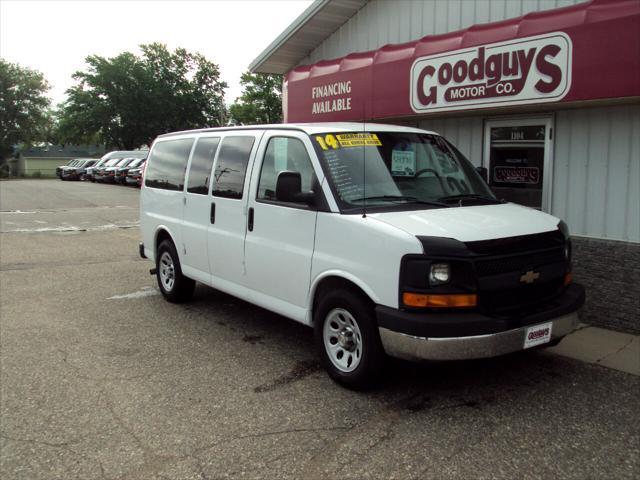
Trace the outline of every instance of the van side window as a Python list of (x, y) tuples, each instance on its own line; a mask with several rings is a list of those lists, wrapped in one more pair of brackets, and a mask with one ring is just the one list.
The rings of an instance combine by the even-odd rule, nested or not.
[(193, 138), (164, 141), (156, 143), (149, 158), (147, 169), (145, 173), (145, 185), (148, 187), (170, 190), (182, 191), (184, 186), (185, 172), (190, 152), (193, 145), (194, 139)]
[(220, 137), (213, 137), (211, 138), (202, 138), (198, 140), (191, 162), (188, 176), (187, 187), (187, 192), (197, 194), (208, 194), (209, 183), (215, 155), (220, 141)]
[(258, 187), (257, 199), (262, 200), (276, 200), (275, 196), (277, 177), (280, 172), (285, 171), (293, 171), (301, 173), (302, 191), (311, 191), (314, 180), (314, 171), (307, 151), (302, 141), (296, 138), (284, 137), (274, 137), (269, 140), (265, 153), (261, 169)]
[(242, 198), (246, 170), (250, 155), (255, 139), (253, 136), (230, 136), (223, 139), (215, 169), (214, 176), (214, 185), (212, 193), (215, 196), (237, 199)]

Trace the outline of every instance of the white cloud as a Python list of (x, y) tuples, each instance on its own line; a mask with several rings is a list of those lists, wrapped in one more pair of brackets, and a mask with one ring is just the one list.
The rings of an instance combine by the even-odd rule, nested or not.
[(229, 103), (241, 93), (239, 78), (250, 62), (310, 4), (312, 0), (159, 1), (34, 1), (0, 0), (0, 55), (6, 60), (41, 71), (52, 85), (50, 95), (55, 103), (64, 100), (64, 91), (73, 84), (71, 74), (84, 67), (84, 57), (93, 54), (110, 57), (125, 51), (139, 53), (138, 44), (162, 42), (172, 49), (178, 47), (199, 52), (220, 66), (222, 79), (230, 85), (225, 97)]

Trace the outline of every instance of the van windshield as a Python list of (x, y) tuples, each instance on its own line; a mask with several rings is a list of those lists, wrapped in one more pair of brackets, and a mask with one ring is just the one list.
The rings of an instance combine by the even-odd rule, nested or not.
[(325, 134), (312, 135), (311, 139), (341, 210), (368, 207), (416, 208), (415, 205), (438, 208), (462, 205), (461, 200), (477, 204), (498, 203), (488, 187), (467, 159), (441, 136), (406, 132), (337, 132)]

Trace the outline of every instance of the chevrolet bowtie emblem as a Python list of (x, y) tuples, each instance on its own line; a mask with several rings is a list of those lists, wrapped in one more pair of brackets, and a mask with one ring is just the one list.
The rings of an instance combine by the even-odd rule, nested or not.
[(540, 277), (540, 272), (528, 271), (520, 277), (520, 282), (529, 284), (532, 283)]

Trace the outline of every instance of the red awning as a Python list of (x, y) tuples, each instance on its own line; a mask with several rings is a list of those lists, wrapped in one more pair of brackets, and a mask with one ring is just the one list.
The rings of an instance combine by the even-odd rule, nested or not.
[(375, 51), (354, 53), (338, 59), (295, 68), (287, 74), (285, 82), (285, 115), (288, 122), (346, 121), (350, 120), (394, 118), (441, 112), (618, 98), (640, 96), (640, 0), (594, 0), (569, 7), (535, 13), (499, 22), (472, 26), (466, 29), (441, 35), (428, 36), (416, 41), (383, 47)]

